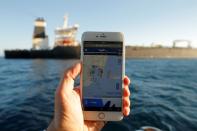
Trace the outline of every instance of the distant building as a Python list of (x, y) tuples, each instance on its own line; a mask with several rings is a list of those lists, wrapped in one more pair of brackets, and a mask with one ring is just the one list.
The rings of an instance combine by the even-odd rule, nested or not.
[(174, 40), (173, 43), (173, 48), (192, 48), (191, 45), (191, 41), (189, 40)]
[(160, 48), (164, 47), (161, 45), (163, 44), (157, 43), (153, 43), (155, 42), (151, 43), (151, 47)]

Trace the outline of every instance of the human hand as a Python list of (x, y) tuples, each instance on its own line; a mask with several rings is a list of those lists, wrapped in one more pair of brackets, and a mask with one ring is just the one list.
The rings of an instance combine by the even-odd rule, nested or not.
[[(77, 63), (66, 71), (62, 80), (60, 84), (55, 93), (55, 106), (54, 117), (52, 121), (47, 130), (48, 131), (97, 131), (101, 130), (104, 125), (104, 122), (100, 121), (84, 121), (83, 113), (81, 104), (80, 93), (80, 89), (78, 88), (74, 88), (74, 79), (80, 74), (81, 70), (81, 63)], [(130, 100), (129, 98), (130, 94), (129, 87), (130, 81), (128, 77), (124, 77), (124, 83), (123, 104), (123, 112), (124, 116), (128, 116), (130, 111)]]

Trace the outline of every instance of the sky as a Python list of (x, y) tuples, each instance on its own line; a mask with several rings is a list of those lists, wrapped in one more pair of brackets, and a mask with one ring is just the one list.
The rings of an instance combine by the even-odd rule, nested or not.
[(49, 36), (50, 47), (53, 47), (54, 43), (54, 29), (58, 26), (62, 26), (63, 22), (63, 16), (68, 13), (69, 21), (68, 20), (69, 25), (78, 24), (80, 25), (77, 35), (77, 39), (80, 41), (82, 33), (85, 31), (119, 31), (124, 33), (126, 45), (139, 45), (148, 46), (152, 43), (161, 44), (164, 46), (171, 46), (173, 41), (178, 39), (191, 40), (193, 47), (197, 47), (197, 0), (98, 0), (100, 1), (92, 0), (2, 0), (0, 3), (0, 54), (2, 54), (4, 49), (30, 49), (32, 45), (32, 39), (34, 20), (38, 17), (43, 17), (47, 23), (46, 31)]

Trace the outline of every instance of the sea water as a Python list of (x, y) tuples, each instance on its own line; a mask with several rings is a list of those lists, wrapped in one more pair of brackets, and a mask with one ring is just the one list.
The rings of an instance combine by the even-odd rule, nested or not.
[[(108, 122), (102, 131), (111, 130), (129, 130), (134, 131), (144, 126), (151, 126), (166, 131), (197, 131), (197, 59), (126, 59), (126, 75), (131, 79), (132, 83), (130, 87), (131, 95), (130, 99), (131, 101), (131, 110), (130, 115), (119, 122)], [(54, 106), (54, 93), (57, 87), (65, 69), (79, 61), (77, 60), (46, 60), (40, 59), (28, 60), (22, 59), (18, 60), (14, 59), (8, 59), (0, 58), (0, 131), (40, 131), (47, 128), (53, 116)], [(78, 80), (75, 84), (79, 84)]]

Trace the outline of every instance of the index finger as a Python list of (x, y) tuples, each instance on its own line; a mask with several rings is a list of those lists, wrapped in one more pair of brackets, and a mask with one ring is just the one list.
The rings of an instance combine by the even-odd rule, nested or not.
[(77, 63), (65, 71), (64, 76), (61, 82), (60, 86), (60, 90), (73, 90), (74, 86), (74, 81), (77, 76), (81, 73), (81, 67), (82, 69), (81, 64), (82, 63)]

